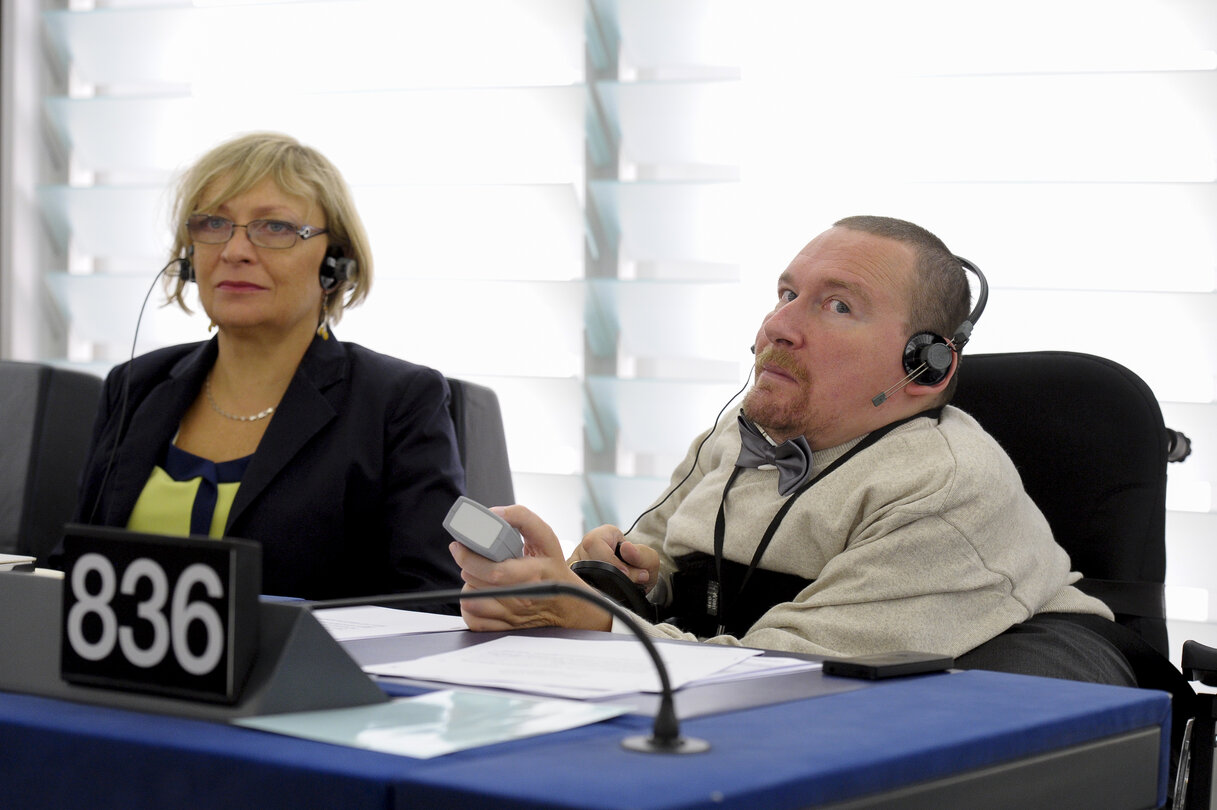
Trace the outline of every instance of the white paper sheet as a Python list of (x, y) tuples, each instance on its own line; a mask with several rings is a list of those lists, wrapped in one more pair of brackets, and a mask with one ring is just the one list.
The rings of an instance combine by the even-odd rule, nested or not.
[[(376, 675), (485, 687), (572, 698), (596, 698), (629, 693), (661, 691), (656, 669), (643, 646), (635, 639), (580, 640), (556, 638), (507, 636), (463, 649), (407, 661), (369, 665), (364, 671)], [(739, 662), (760, 654), (760, 650), (693, 644), (663, 644), (658, 647), (674, 689), (719, 672)]]
[(337, 641), (342, 641), (398, 635), (437, 632), (468, 629), (460, 615), (444, 615), (374, 606), (356, 607), (333, 608), (314, 611), (314, 616)]
[(269, 732), (418, 758), (430, 758), (456, 751), (499, 742), (550, 733), (593, 723), (624, 713), (623, 708), (570, 701), (455, 691), (437, 691), (409, 698), (401, 698), (385, 703), (351, 708), (279, 714), (235, 719), (236, 724)]
[(18, 566), (24, 566), (36, 562), (36, 558), (31, 556), (4, 554), (0, 554), (0, 571), (11, 570)]
[(775, 675), (806, 671), (814, 671), (822, 669), (822, 662), (776, 656), (756, 656), (742, 661), (716, 673), (693, 682), (698, 685), (711, 683), (734, 682)]

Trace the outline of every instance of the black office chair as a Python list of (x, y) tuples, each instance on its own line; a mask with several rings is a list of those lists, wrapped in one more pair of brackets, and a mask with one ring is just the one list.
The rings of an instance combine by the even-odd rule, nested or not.
[(469, 497), (488, 506), (514, 504), (514, 491), (500, 407), (496, 393), (491, 388), (463, 380), (447, 378), (451, 392), (450, 409), (456, 434), (461, 462), (464, 466), (466, 479), (466, 491)]
[(83, 465), (102, 388), (102, 380), (94, 375), (38, 363), (0, 361), (0, 411), (6, 423), (0, 433), (0, 552), (34, 556), (41, 565), (60, 539), (64, 523), (71, 519), (76, 501), (79, 474)]
[[(1140, 686), (1168, 690), (1173, 696), (1172, 749), (1186, 786), (1187, 808), (1209, 808), (1213, 750), (1213, 700), (1196, 696), (1187, 681), (1217, 677), (1217, 650), (1190, 642), (1185, 646), (1184, 674), (1170, 665), (1164, 599), (1166, 464), (1184, 459), (1191, 448), (1186, 436), (1165, 427), (1158, 402), (1142, 379), (1125, 367), (1104, 358), (1071, 352), (1036, 352), (963, 356), (953, 404), (974, 416), (1011, 456), (1030, 495), (1045, 515), (1058, 542), (1070, 553), (1073, 569), (1085, 575), (1078, 587), (1109, 604), (1119, 623), (1136, 634), (1114, 635), (1113, 639), (1129, 659)], [(1185, 802), (1176, 796), (1173, 807), (1182, 808)]]

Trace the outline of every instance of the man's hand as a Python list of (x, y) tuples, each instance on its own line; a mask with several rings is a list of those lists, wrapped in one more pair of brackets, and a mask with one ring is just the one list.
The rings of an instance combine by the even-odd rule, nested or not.
[[(524, 557), (496, 563), (455, 542), (450, 545), (450, 552), (462, 570), (465, 591), (550, 582), (558, 582), (588, 588), (569, 568), (563, 557), (560, 543), (551, 528), (527, 508), (520, 506), (491, 508), (520, 532), (524, 540)], [(463, 600), (461, 604), (462, 615), (470, 629), (478, 631), (496, 631), (545, 626), (600, 630), (611, 630), (612, 618), (609, 613), (584, 600), (571, 597), (548, 597)]]
[(569, 559), (568, 563), (584, 560), (598, 560), (612, 564), (628, 576), (634, 583), (643, 587), (649, 592), (657, 580), (661, 557), (654, 549), (627, 541), (618, 527), (606, 524), (589, 531)]

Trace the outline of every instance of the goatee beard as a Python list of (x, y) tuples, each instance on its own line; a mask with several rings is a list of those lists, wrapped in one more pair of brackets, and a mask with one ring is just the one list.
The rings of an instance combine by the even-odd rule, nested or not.
[[(772, 391), (758, 382), (746, 394), (742, 404), (743, 412), (747, 418), (770, 433), (791, 436), (802, 434), (805, 414), (801, 403), (782, 404), (771, 399)], [(808, 381), (809, 376), (790, 353), (771, 344), (758, 354), (755, 361), (754, 373), (757, 379), (765, 366), (776, 367), (789, 374), (804, 387)]]

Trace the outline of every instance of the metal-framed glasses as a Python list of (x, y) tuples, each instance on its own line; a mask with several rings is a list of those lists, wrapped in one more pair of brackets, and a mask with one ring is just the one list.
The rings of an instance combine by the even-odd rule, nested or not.
[(265, 219), (254, 220), (242, 225), (220, 216), (207, 214), (194, 214), (187, 219), (187, 229), (192, 239), (196, 242), (204, 244), (224, 244), (232, 238), (236, 228), (244, 228), (250, 242), (256, 246), (273, 249), (284, 249), (292, 247), (298, 238), (306, 240), (314, 236), (326, 233), (326, 229), (309, 225), (299, 226), (285, 221)]

